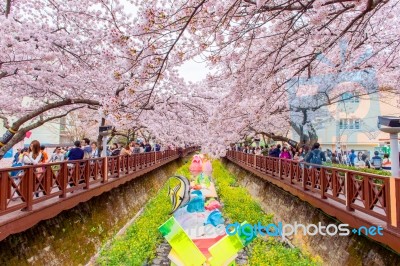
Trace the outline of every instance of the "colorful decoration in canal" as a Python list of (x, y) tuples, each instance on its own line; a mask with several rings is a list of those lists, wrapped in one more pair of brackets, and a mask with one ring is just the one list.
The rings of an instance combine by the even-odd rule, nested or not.
[(176, 175), (176, 176), (172, 177), (175, 178), (179, 180), (179, 184), (174, 187), (173, 189), (169, 188), (169, 195), (171, 199), (172, 205), (172, 209), (170, 213), (171, 214), (175, 212), (178, 208), (186, 205), (190, 200), (190, 185), (188, 179), (185, 177)]
[(212, 198), (211, 199), (207, 201), (205, 205), (205, 209), (211, 211), (217, 209), (221, 209), (221, 203), (220, 205), (219, 201), (216, 200)]
[(207, 159), (204, 159), (203, 162), (203, 172), (207, 175), (211, 176), (212, 172), (212, 166), (211, 162)]
[[(169, 191), (172, 204), (172, 217), (159, 227), (159, 231), (172, 247), (171, 251), (168, 257), (171, 261), (171, 265), (187, 265), (200, 266), (204, 265), (219, 266), (223, 265), (234, 266), (237, 253), (254, 239), (247, 240), (238, 234), (228, 235), (223, 225), (225, 221), (221, 212), (222, 207), (218, 199), (212, 177), (212, 167), (210, 162), (206, 159), (202, 160), (200, 155), (194, 155), (189, 171), (197, 173), (191, 183), (186, 177), (180, 176), (172, 177), (179, 180), (179, 184)], [(216, 233), (221, 226), (223, 230)], [(210, 227), (216, 229), (210, 231)], [(242, 225), (247, 224), (245, 221)]]
[(198, 173), (202, 172), (202, 160), (200, 156), (201, 155), (194, 155), (192, 161), (191, 166), (190, 164), (189, 170), (192, 172)]
[(195, 182), (197, 186), (198, 185), (200, 185), (203, 189), (203, 187), (205, 188), (209, 188), (211, 184), (211, 181), (209, 176), (204, 173), (202, 173), (198, 175)]
[(191, 198), (189, 203), (188, 204), (187, 208), (187, 212), (191, 213), (196, 212), (203, 212), (205, 211), (204, 204), (204, 198), (201, 191), (197, 190), (191, 192)]

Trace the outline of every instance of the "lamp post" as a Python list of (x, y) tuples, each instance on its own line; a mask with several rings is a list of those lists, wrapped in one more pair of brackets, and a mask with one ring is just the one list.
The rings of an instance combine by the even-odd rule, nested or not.
[(102, 137), (102, 143), (103, 147), (101, 155), (101, 157), (107, 157), (107, 146), (108, 136), (110, 136), (112, 132), (112, 126), (100, 126), (99, 129), (99, 133)]
[(259, 147), (260, 139), (261, 138), (257, 137), (254, 139), (255, 144), (256, 142), (256, 147)]

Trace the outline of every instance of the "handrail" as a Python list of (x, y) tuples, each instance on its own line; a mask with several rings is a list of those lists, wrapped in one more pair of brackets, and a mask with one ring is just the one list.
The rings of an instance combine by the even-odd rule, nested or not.
[(342, 206), (350, 215), (359, 215), (358, 212), (371, 216), (383, 222), (387, 227), (400, 233), (400, 178), (385, 176), (328, 166), (310, 164), (293, 160), (266, 156), (262, 156), (235, 151), (227, 151), (226, 158), (239, 165), (244, 167), (261, 176), (267, 176), (278, 185), (281, 183), (287, 188), (295, 188), (297, 193), (302, 193), (308, 197), (311, 196), (327, 202), (332, 199), (337, 205)]
[(72, 161), (66, 161), (27, 166), (0, 169), (0, 217), (4, 215), (20, 211), (28, 212), (35, 209), (35, 205), (44, 201), (57, 197), (62, 200), (72, 193), (77, 192), (81, 193), (89, 190), (94, 186), (99, 187), (109, 182), (113, 179), (128, 176), (134, 173), (139, 173), (160, 164), (160, 166), (174, 158), (178, 158), (199, 149), (199, 147), (195, 146), (183, 149), (169, 150), (136, 154), (121, 156), (105, 157)]

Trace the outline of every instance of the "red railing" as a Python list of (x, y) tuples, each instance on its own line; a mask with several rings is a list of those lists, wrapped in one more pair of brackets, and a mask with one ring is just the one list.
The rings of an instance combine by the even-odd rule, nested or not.
[(89, 191), (92, 186), (100, 186), (108, 182), (113, 179), (121, 178), (159, 165), (177, 158), (181, 155), (185, 155), (198, 149), (200, 147), (190, 147), (180, 151), (176, 150), (168, 150), (160, 152), (154, 152), (135, 154), (131, 156), (120, 156), (72, 161), (66, 161), (59, 163), (42, 164), (34, 166), (26, 166), (11, 168), (0, 169), (0, 216), (18, 211), (32, 211), (38, 203), (57, 197), (61, 200), (71, 194), (68, 193)]
[(387, 227), (400, 233), (400, 179), (392, 177), (377, 175), (358, 171), (318, 165), (314, 165), (297, 161), (272, 157), (258, 156), (235, 151), (228, 151), (226, 158), (233, 162), (262, 177), (268, 177), (278, 185), (283, 183), (286, 189), (298, 192), (298, 195), (302, 194), (305, 198), (314, 197), (326, 202), (332, 200), (341, 206), (351, 215), (360, 215), (360, 212), (366, 215), (369, 215), (383, 222)]

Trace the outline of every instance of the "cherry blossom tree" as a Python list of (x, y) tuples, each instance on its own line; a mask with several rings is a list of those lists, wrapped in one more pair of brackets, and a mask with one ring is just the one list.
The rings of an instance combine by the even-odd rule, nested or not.
[(124, 23), (123, 19), (115, 21), (120, 16), (121, 6), (115, 5), (113, 1), (72, 1), (67, 5), (62, 1), (38, 1), (7, 1), (5, 7), (0, 4), (0, 35), (5, 37), (0, 39), (0, 85), (4, 99), (0, 104), (0, 115), (8, 132), (1, 139), (0, 159), (11, 146), (24, 138), (26, 132), (49, 121), (63, 117), (73, 111), (84, 108), (98, 109), (101, 105), (110, 95), (114, 95), (123, 84), (114, 78), (112, 65), (114, 56), (119, 51), (113, 51), (112, 40), (110, 33)]
[[(217, 135), (210, 134), (210, 142), (216, 143), (221, 139), (220, 150), (231, 140), (237, 139), (240, 135), (236, 131), (246, 130), (249, 124), (256, 124), (256, 131), (264, 131), (268, 127), (273, 127), (276, 132), (290, 126), (289, 112), (295, 108), (290, 102), (290, 89), (296, 95), (301, 93), (292, 81), (300, 77), (309, 79), (321, 75), (332, 76), (334, 81), (342, 73), (375, 70), (378, 84), (373, 91), (369, 89), (368, 93), (377, 93), (380, 87), (389, 86), (398, 89), (398, 80), (399, 40), (396, 27), (398, 20), (396, 14), (399, 10), (398, 1), (302, 1), (294, 0), (272, 1), (174, 1), (170, 2), (153, 0), (142, 5), (143, 20), (146, 24), (142, 27), (146, 33), (159, 35), (159, 40), (166, 40), (159, 50), (167, 52), (156, 66), (156, 73), (161, 73), (166, 59), (175, 64), (179, 59), (184, 60), (200, 54), (214, 67), (217, 73), (214, 78), (224, 81), (225, 86), (221, 86), (221, 90), (226, 91), (228, 95), (217, 108), (216, 114), (220, 115), (219, 119), (211, 119), (210, 124)], [(338, 100), (346, 90), (328, 88), (312, 98), (313, 102), (307, 109), (317, 109)], [(232, 131), (227, 130), (227, 123), (218, 123), (227, 117), (233, 127)], [(236, 106), (235, 110), (227, 107), (233, 102)], [(369, 88), (375, 84), (364, 84)], [(345, 42), (346, 50), (340, 43)]]
[[(9, 99), (0, 106), (3, 118), (10, 114), (27, 114), (21, 95), (31, 96), (31, 113), (35, 113), (32, 107), (42, 107), (60, 101), (68, 100), (69, 104), (57, 107), (65, 112), (88, 105), (98, 110), (102, 121), (111, 123), (119, 130), (127, 130), (133, 125), (143, 125), (152, 135), (167, 142), (187, 143), (192, 141), (202, 144), (205, 149), (222, 156), (228, 144), (239, 140), (251, 132), (273, 133), (284, 136), (291, 126), (302, 136), (309, 135), (309, 139), (314, 138), (313, 131), (304, 133), (304, 128), (315, 116), (315, 111), (340, 100), (341, 95), (350, 89), (335, 85), (345, 80), (343, 73), (372, 73), (375, 77), (358, 88), (351, 88), (352, 92), (362, 94), (376, 93), (383, 87), (391, 87), (398, 93), (399, 41), (398, 26), (399, 0), (334, 0), (330, 1), (316, 0), (235, 0), (221, 1), (209, 0), (87, 1), (83, 3), (73, 0), (67, 6), (60, 1), (21, 1), (4, 2), (1, 7), (1, 36), (7, 36), (0, 41), (0, 85)], [(198, 84), (185, 83), (178, 75), (176, 69), (186, 61), (196, 57), (202, 58), (214, 72), (206, 81)], [(326, 77), (317, 85), (319, 89), (305, 101), (297, 99), (309, 93), (316, 77)], [(292, 119), (292, 112), (299, 112), (298, 121)], [(137, 9), (132, 16), (124, 10)], [(50, 110), (40, 113), (52, 118)], [(77, 103), (77, 99), (94, 101)], [(324, 82), (332, 86), (320, 86)], [(59, 114), (59, 109), (51, 109)], [(11, 126), (12, 131), (19, 130)]]

